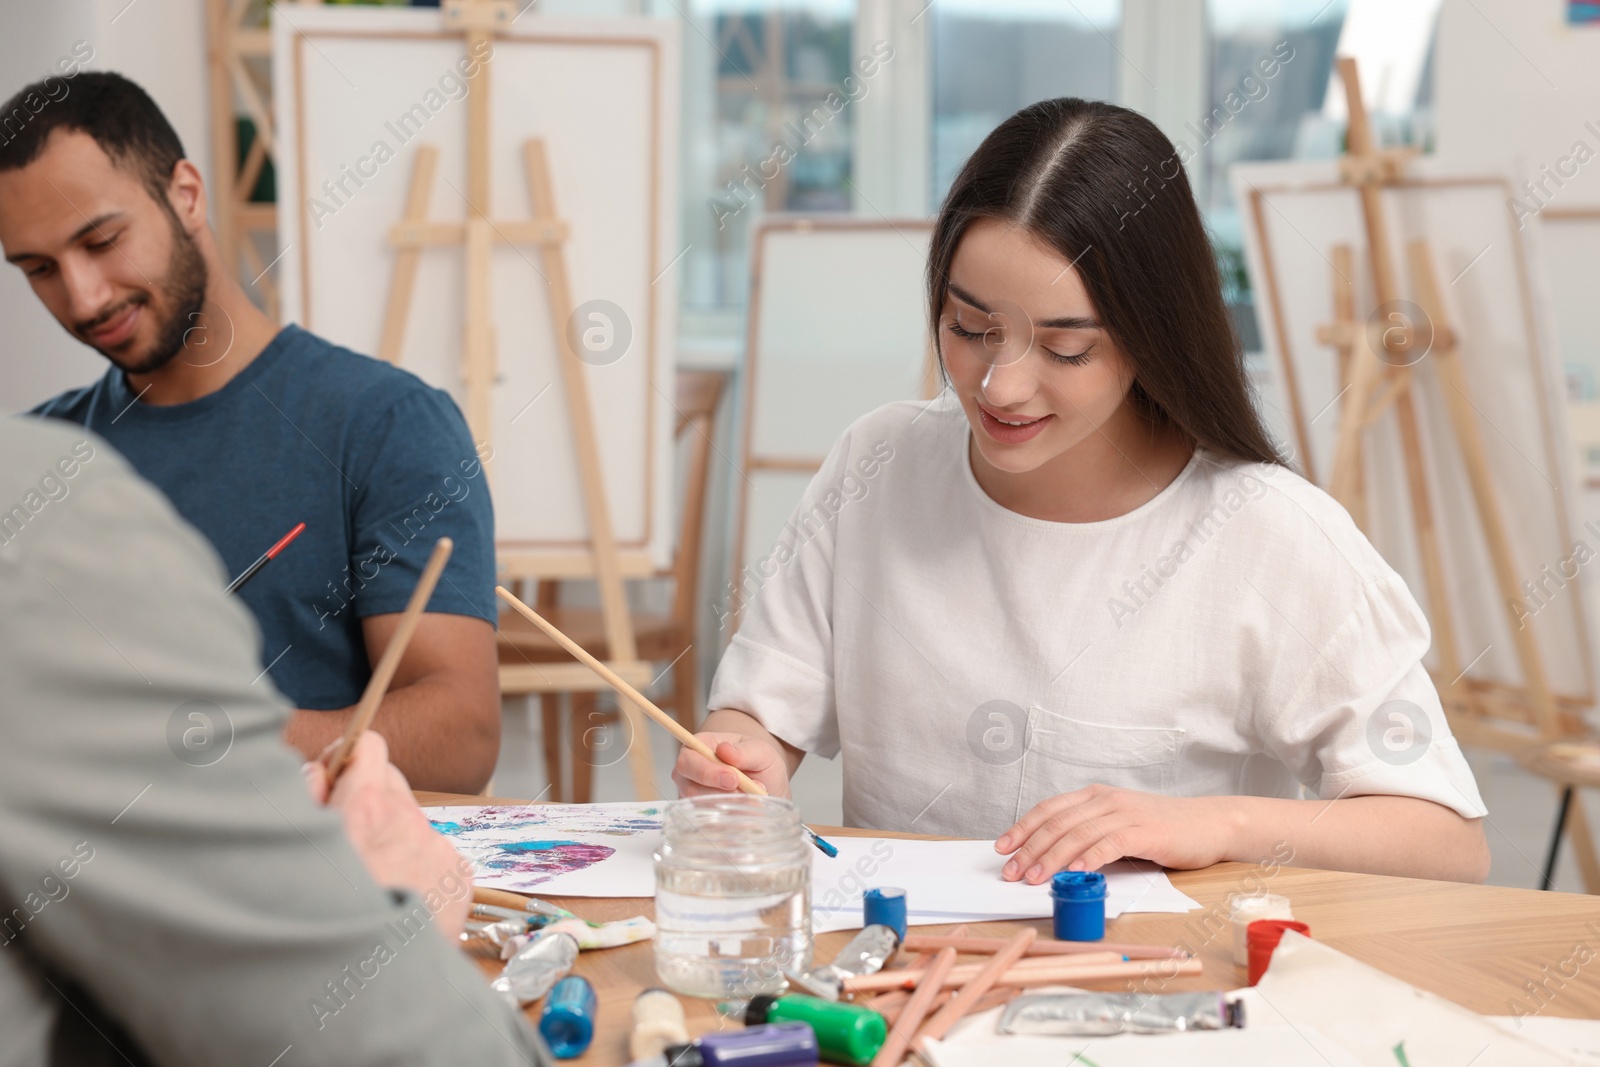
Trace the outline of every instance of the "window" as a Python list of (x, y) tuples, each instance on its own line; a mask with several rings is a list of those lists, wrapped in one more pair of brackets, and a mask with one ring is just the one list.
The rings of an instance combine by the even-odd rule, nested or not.
[(935, 0), (926, 16), (931, 18), (933, 102), (930, 203), (939, 204), (959, 168), (992, 129), (1020, 108), (1042, 99), (1069, 96), (1115, 101), (1117, 93), (1117, 41), (1121, 20), (1121, 0)]
[(1333, 158), (1342, 152), (1346, 116), (1343, 91), (1334, 74), (1335, 55), (1353, 55), (1358, 61), (1374, 129), (1382, 143), (1428, 146), (1431, 140), (1431, 40), (1438, 0), (1393, 0), (1381, 5), (1362, 0), (1211, 0), (1208, 6), (1210, 38), (1208, 91), (1194, 140), (1205, 142), (1191, 174), (1200, 206), (1213, 233), (1228, 295), (1246, 351), (1259, 351), (1260, 339), (1243, 259), (1241, 225), (1227, 174), (1231, 164), (1251, 160)]
[(748, 282), (749, 234), (752, 220), (765, 211), (850, 211), (854, 111), (844, 86), (853, 69), (854, 0), (699, 0), (685, 14), (684, 243), (689, 246), (679, 281), (686, 319), (725, 319), (744, 304)]

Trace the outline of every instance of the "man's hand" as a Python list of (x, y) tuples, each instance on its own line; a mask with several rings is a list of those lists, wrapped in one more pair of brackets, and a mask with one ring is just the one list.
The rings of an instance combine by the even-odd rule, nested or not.
[(433, 830), (416, 802), (403, 774), (388, 760), (388, 747), (382, 736), (368, 730), (361, 735), (329, 798), (326, 759), (340, 742), (333, 742), (318, 760), (304, 765), (307, 784), (314, 801), (339, 810), (347, 836), (375, 881), (381, 885), (412, 890), (428, 902), (441, 933), (451, 942), (461, 933), (471, 906), (471, 868), (445, 837)]
[(695, 735), (715, 751), (720, 762), (711, 760), (687, 748), (681, 749), (672, 776), (683, 797), (738, 791), (737, 779), (731, 767), (736, 767), (765, 787), (773, 797), (790, 797), (788, 769), (783, 752), (774, 745), (759, 739), (734, 733), (702, 732)]
[(1040, 884), (1061, 870), (1093, 871), (1121, 857), (1140, 858), (1174, 869), (1198, 869), (1228, 859), (1236, 814), (1230, 797), (1171, 797), (1096, 784), (1039, 802), (994, 843), (997, 853), (1015, 853), (1002, 870), (1003, 879)]

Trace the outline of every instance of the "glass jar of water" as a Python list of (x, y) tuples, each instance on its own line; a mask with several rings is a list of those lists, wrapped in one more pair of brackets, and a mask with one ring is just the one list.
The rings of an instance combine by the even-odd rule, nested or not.
[(812, 959), (810, 855), (797, 810), (789, 800), (742, 793), (687, 798), (665, 805), (662, 844), (654, 856), (656, 879), (654, 944), (658, 977), (668, 988), (685, 995), (736, 1001), (783, 990), (785, 971), (809, 969)]

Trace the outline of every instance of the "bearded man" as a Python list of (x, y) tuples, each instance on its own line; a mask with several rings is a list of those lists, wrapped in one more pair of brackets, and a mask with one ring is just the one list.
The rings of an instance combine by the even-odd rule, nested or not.
[[(337, 346), (294, 325), (281, 327), (259, 311), (222, 261), (208, 221), (205, 183), (164, 114), (140, 87), (118, 74), (84, 72), (71, 81), (69, 93), (35, 112), (21, 103), (43, 86), (25, 86), (0, 112), (21, 126), (0, 148), (0, 245), (62, 328), (111, 362), (101, 380), (42, 403), (32, 413), (78, 423), (108, 440), (212, 542), (233, 577), (301, 521), (305, 531), (239, 591), (262, 632), (262, 670), (296, 705), (284, 738), (310, 759), (342, 734), (438, 537), (451, 536), (455, 549), (372, 725), (414, 788), (476, 793), (489, 781), (499, 749), (500, 717), (495, 640), (493, 513), (482, 462), (454, 400), (405, 371)], [(0, 543), (22, 535), (30, 514), (26, 508), (0, 515)]]

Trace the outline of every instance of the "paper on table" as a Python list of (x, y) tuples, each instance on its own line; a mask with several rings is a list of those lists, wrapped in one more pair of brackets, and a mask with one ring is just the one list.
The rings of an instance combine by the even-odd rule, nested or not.
[[(660, 842), (661, 805), (628, 802), (600, 804), (467, 805), (425, 808), (430, 821), (474, 867), (474, 883), (483, 886), (548, 896), (597, 897), (653, 897), (655, 889), (653, 855)], [(862, 923), (862, 895), (867, 887), (893, 885), (907, 890), (910, 925), (944, 925), (962, 922), (1049, 917), (1052, 907), (1047, 887), (1005, 882), (998, 875), (1004, 860), (987, 841), (922, 841), (838, 836), (832, 839), (840, 854), (830, 859), (812, 849), (814, 932), (859, 928)], [(1105, 868), (1108, 883), (1107, 918), (1131, 911), (1183, 913), (1199, 905), (1173, 887), (1160, 868), (1121, 863)]]
[(1578, 1062), (1575, 1055), (1549, 1048), (1525, 1035), (1500, 1029), (1483, 1016), (1350, 957), (1325, 944), (1291, 931), (1286, 932), (1263, 979), (1255, 988), (1240, 990), (1251, 1025), (1317, 1026), (1365, 1063), (1392, 1063), (1395, 1046), (1403, 1045), (1409, 1064), (1470, 1064), (1474, 1067), (1552, 1067)]
[(1600, 1064), (1600, 1020), (1564, 1018), (1530, 1014), (1521, 1016), (1486, 1016), (1490, 1022), (1505, 1031), (1525, 1037), (1549, 1048), (1565, 1052), (1577, 1058), (1578, 1062), (1591, 1065)]
[(943, 1042), (928, 1042), (923, 1053), (932, 1067), (1011, 1067), (1018, 1063), (1092, 1063), (1098, 1067), (1169, 1067), (1230, 1067), (1242, 1063), (1270, 1063), (1278, 1067), (1346, 1067), (1353, 1064), (1394, 1067), (1399, 1063), (1497, 1065), (1526, 1067), (1600, 1063), (1600, 1022), (1542, 1017), (1483, 1017), (1296, 934), (1287, 934), (1260, 986), (1229, 993), (1245, 1002), (1246, 1029), (1166, 1035), (1120, 1035), (1098, 1038), (996, 1034), (1001, 1008), (967, 1018), (957, 1025)]
[(545, 896), (603, 897), (651, 897), (655, 894), (653, 853), (660, 840), (661, 804), (622, 803), (576, 804), (480, 805), (433, 807), (424, 810), (434, 828), (447, 836), (474, 868), (473, 880), (477, 885)]
[[(816, 932), (857, 928), (862, 925), (862, 896), (869, 887), (897, 886), (907, 891), (908, 925), (939, 925), (959, 922), (1050, 917), (1053, 909), (1048, 886), (1004, 881), (999, 876), (1005, 861), (989, 841), (934, 841), (839, 837), (829, 839), (839, 850), (838, 857), (813, 856), (813, 927)], [(1148, 864), (1123, 861), (1104, 868), (1108, 884), (1107, 919), (1129, 912), (1186, 912), (1200, 905), (1176, 889), (1161, 869)]]

